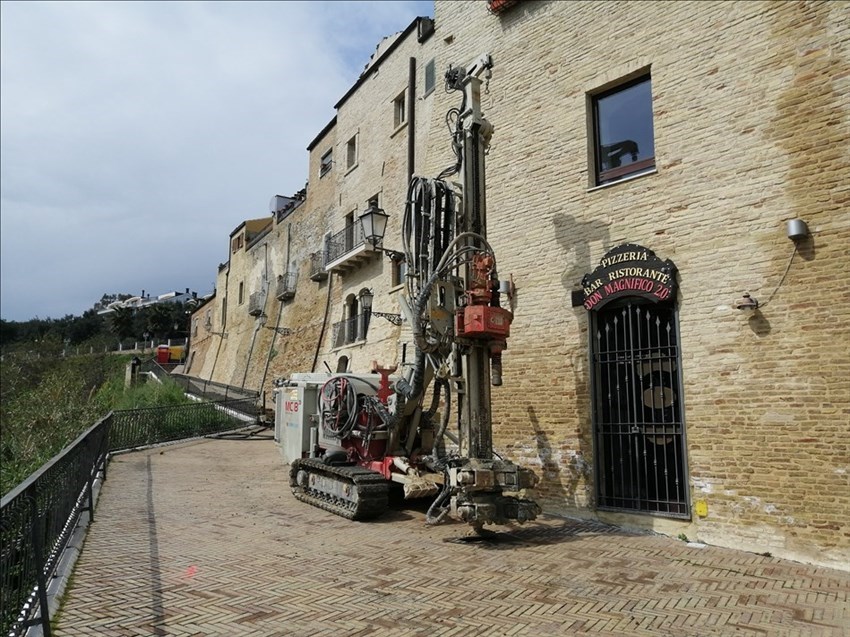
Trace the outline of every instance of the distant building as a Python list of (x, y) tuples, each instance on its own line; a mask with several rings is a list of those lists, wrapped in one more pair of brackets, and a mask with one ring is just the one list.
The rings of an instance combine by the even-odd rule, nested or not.
[(117, 300), (108, 304), (105, 308), (98, 310), (98, 314), (103, 315), (112, 313), (115, 309), (120, 307), (138, 309), (162, 303), (185, 303), (189, 301), (197, 299), (197, 293), (185, 287), (185, 292), (172, 291), (161, 294), (155, 297), (148, 295), (143, 291), (140, 296), (133, 296), (123, 300)]

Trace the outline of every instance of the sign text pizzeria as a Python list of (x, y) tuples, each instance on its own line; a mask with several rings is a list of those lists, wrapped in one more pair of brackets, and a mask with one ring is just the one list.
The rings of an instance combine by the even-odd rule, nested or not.
[(614, 248), (604, 255), (596, 269), (584, 276), (582, 280), (583, 304), (587, 310), (599, 309), (612, 300), (628, 296), (637, 296), (656, 302), (667, 301), (675, 298), (676, 289), (675, 266), (670, 260), (663, 261), (657, 257), (653, 251), (635, 244), (623, 244)]

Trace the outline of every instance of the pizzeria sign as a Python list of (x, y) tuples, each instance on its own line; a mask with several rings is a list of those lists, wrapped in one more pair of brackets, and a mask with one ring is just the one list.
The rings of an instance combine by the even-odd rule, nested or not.
[(628, 296), (644, 298), (653, 302), (661, 302), (675, 299), (677, 286), (676, 281), (676, 266), (669, 260), (662, 260), (651, 250), (637, 244), (626, 243), (613, 248), (603, 256), (597, 268), (583, 277), (581, 294), (582, 298), (581, 304), (588, 310), (597, 310), (614, 300)]

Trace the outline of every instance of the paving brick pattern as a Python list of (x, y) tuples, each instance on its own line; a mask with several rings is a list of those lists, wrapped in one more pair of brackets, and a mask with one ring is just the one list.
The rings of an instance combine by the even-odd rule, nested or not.
[(162, 635), (356, 636), (547, 635), (850, 635), (850, 573), (720, 548), (693, 548), (667, 537), (631, 533), (594, 523), (550, 517), (502, 532), (496, 542), (468, 542), (466, 525), (426, 526), (423, 508), (396, 508), (376, 522), (352, 523), (295, 501), (288, 490), (286, 468), (273, 441), (213, 440), (188, 443), (113, 458), (96, 513), (54, 630), (60, 637)]

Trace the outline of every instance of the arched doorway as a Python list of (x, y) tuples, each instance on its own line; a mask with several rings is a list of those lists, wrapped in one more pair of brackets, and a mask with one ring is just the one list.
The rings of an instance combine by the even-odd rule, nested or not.
[(670, 260), (662, 261), (651, 250), (635, 244), (623, 244), (607, 252), (595, 270), (584, 276), (580, 301), (589, 312), (593, 436), (597, 508), (690, 518), (689, 491), (681, 375), (681, 356), (676, 304), (676, 267)]

